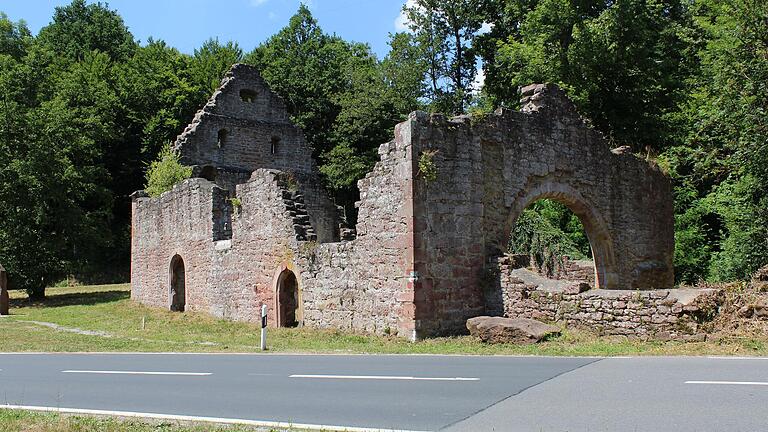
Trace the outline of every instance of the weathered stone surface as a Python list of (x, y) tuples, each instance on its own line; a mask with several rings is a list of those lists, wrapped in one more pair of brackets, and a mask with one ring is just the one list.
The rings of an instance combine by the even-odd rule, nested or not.
[[(724, 291), (717, 289), (678, 289), (639, 291), (633, 290), (608, 290), (594, 289), (576, 293), (573, 288), (579, 282), (548, 280), (532, 270), (515, 268), (506, 257), (499, 257), (495, 262), (498, 285), (494, 288), (486, 291), (489, 313), (511, 317), (525, 317), (560, 323), (570, 327), (584, 327), (603, 335), (633, 336), (663, 340), (689, 340), (691, 335), (699, 334), (699, 323), (713, 319), (724, 299)], [(750, 316), (754, 311), (750, 308)]]
[(9, 297), (7, 283), (7, 274), (3, 266), (0, 263), (0, 315), (9, 315)]
[(468, 319), (466, 325), (471, 335), (477, 337), (487, 343), (502, 343), (525, 344), (537, 343), (551, 336), (556, 336), (560, 334), (560, 328), (531, 319), (525, 318), (511, 318), (499, 317), (481, 316)]
[(768, 266), (764, 266), (757, 271), (753, 276), (751, 283), (755, 290), (759, 292), (768, 292)]
[(752, 307), (753, 311), (753, 315), (758, 318), (764, 319), (768, 319), (768, 300), (762, 299), (756, 302)]
[[(620, 290), (616, 298), (593, 293), (625, 288), (630, 293), (672, 286), (673, 224), (670, 180), (657, 167), (626, 152), (615, 154), (602, 136), (587, 126), (561, 90), (554, 86), (539, 84), (525, 88), (522, 112), (501, 111), (482, 119), (452, 118), (416, 112), (396, 127), (394, 140), (379, 147), (380, 162), (359, 183), (358, 226), (348, 228), (320, 184), (317, 169), (300, 129), (291, 124), (282, 101), (269, 90), (254, 68), (236, 64), (175, 144), (184, 163), (194, 167), (194, 176), (156, 199), (134, 193), (132, 249), (132, 297), (146, 304), (169, 307), (172, 259), (184, 260), (186, 310), (197, 310), (232, 319), (257, 321), (262, 303), (278, 310), (277, 282), (285, 270), (295, 273), (298, 286), (298, 324), (415, 337), (461, 333), (469, 316), (523, 311), (527, 316), (549, 319), (567, 304), (576, 310), (566, 321), (587, 324), (613, 322), (621, 335), (652, 327), (674, 326), (670, 315), (701, 314), (700, 306), (684, 304), (656, 305), (671, 294), (642, 293), (639, 300)], [(526, 206), (541, 198), (552, 198), (570, 207), (583, 221), (595, 256), (595, 271), (576, 264), (561, 274), (601, 289), (585, 291), (581, 284), (569, 292), (550, 292), (535, 284), (501, 281), (494, 261), (505, 248), (514, 222)], [(435, 180), (422, 179), (418, 166), (427, 157), (438, 173)]]

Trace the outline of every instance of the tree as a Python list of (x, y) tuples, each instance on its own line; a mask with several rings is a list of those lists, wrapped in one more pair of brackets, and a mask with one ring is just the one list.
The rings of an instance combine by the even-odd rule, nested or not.
[(768, 20), (768, 4), (754, 0), (701, 0), (695, 11), (697, 20), (704, 32), (704, 44), (698, 55), (702, 67), (693, 81), (692, 97), (685, 107), (686, 129), (685, 144), (667, 153), (677, 185), (676, 189), (690, 191), (690, 204), (683, 214), (684, 232), (700, 232), (696, 242), (686, 248), (684, 256), (692, 255), (703, 245), (713, 253), (699, 257), (690, 271), (698, 277), (714, 280), (748, 279), (754, 271), (768, 262), (768, 156), (768, 122), (765, 117), (768, 109), (768, 35), (765, 24)]
[(333, 97), (343, 92), (345, 83), (342, 71), (349, 47), (339, 37), (325, 35), (308, 8), (302, 4), (295, 15), (291, 17), (288, 25), (247, 55), (245, 61), (257, 67), (271, 89), (283, 98), (293, 121), (304, 130), (308, 142), (314, 148), (316, 157), (330, 150), (330, 126), (338, 115), (340, 108)]
[(105, 53), (114, 61), (126, 61), (138, 47), (133, 37), (116, 11), (110, 10), (107, 5), (99, 2), (87, 5), (85, 0), (74, 0), (68, 6), (56, 7), (52, 23), (41, 29), (37, 39), (39, 43), (45, 46), (57, 55), (71, 61), (75, 61), (83, 58), (88, 53), (95, 50)]
[(198, 49), (196, 49), (189, 65), (190, 77), (193, 83), (198, 86), (200, 93), (206, 98), (218, 88), (224, 75), (230, 68), (233, 64), (241, 62), (243, 55), (242, 51), (238, 44), (230, 41), (223, 45), (219, 43), (218, 39), (209, 39)]
[(403, 9), (406, 13), (409, 21), (408, 25), (413, 33), (413, 40), (426, 66), (426, 81), (428, 88), (427, 96), (434, 110), (453, 114), (465, 112), (472, 97), (474, 79), (477, 72), (476, 65), (476, 54), (472, 44), (483, 23), (482, 2), (475, 0), (415, 0), (411, 6), (406, 4)]
[(637, 151), (652, 149), (658, 153), (673, 144), (677, 107), (686, 100), (686, 79), (696, 70), (693, 41), (695, 30), (689, 11), (683, 2), (663, 0), (619, 0), (615, 2), (592, 1), (572, 2), (568, 0), (540, 0), (523, 17), (518, 30), (512, 31), (507, 40), (499, 41), (498, 48), (487, 62), (494, 64), (485, 81), (497, 104), (515, 106), (518, 98), (516, 87), (535, 82), (553, 82), (562, 86), (587, 117), (617, 145), (631, 145)]
[(307, 8), (302, 5), (287, 26), (246, 56), (245, 61), (256, 66), (271, 89), (283, 98), (293, 121), (302, 128), (317, 158), (321, 161), (320, 168), (327, 186), (334, 192), (337, 202), (352, 209), (351, 205), (356, 199), (356, 181), (371, 169), (376, 159), (376, 148), (391, 138), (394, 125), (404, 119), (404, 114), (417, 107), (415, 90), (407, 84), (400, 86), (393, 81), (403, 75), (396, 68), (396, 62), (408, 62), (406, 53), (397, 59), (393, 57), (383, 66), (372, 53), (367, 45), (347, 42), (338, 37), (325, 34)]

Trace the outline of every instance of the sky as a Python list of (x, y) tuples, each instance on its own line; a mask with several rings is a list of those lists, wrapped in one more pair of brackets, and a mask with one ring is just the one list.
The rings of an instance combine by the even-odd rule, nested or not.
[[(190, 54), (206, 40), (216, 36), (221, 42), (236, 41), (246, 53), (288, 24), (288, 19), (298, 10), (301, 0), (112, 0), (107, 2), (111, 10), (117, 10), (136, 39), (144, 43), (150, 37), (161, 39), (182, 52)], [(380, 59), (388, 52), (388, 34), (405, 29), (405, 21), (400, 12), (405, 0), (304, 0), (325, 33), (335, 34), (349, 41), (368, 43)], [(23, 18), (34, 35), (51, 21), (55, 7), (69, 4), (71, 0), (0, 0), (0, 11), (5, 12), (13, 22)]]

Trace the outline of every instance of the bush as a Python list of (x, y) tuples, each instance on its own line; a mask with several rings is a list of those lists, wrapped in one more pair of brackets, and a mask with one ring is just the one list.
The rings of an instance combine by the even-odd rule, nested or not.
[(180, 163), (180, 158), (178, 153), (174, 151), (168, 142), (161, 150), (156, 161), (151, 162), (145, 176), (147, 182), (145, 189), (148, 194), (153, 197), (159, 196), (164, 192), (171, 190), (174, 185), (190, 177), (192, 173), (192, 168), (184, 166)]

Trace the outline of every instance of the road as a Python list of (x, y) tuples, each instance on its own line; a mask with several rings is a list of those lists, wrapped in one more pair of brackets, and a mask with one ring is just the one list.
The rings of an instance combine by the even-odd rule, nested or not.
[(590, 358), (360, 355), (294, 355), (116, 354), (0, 354), (0, 406), (176, 419), (233, 422), (270, 426), (291, 425), (341, 430), (390, 429), (428, 431), (655, 431), (768, 431), (768, 358)]

